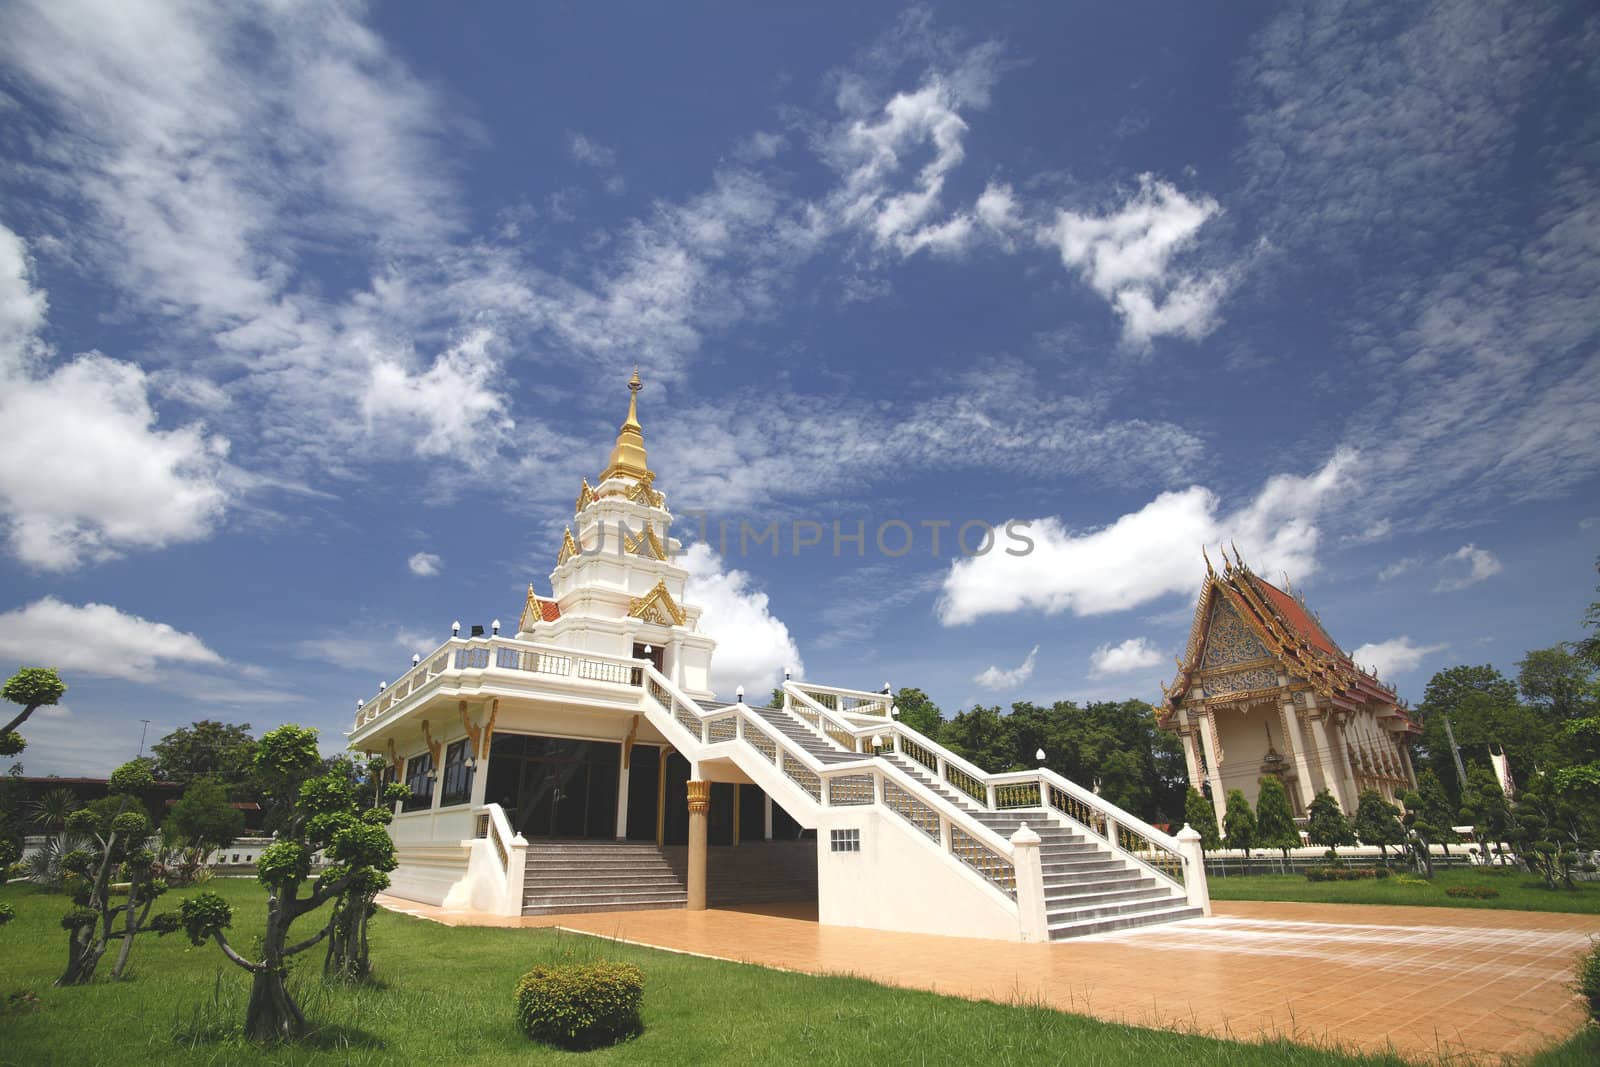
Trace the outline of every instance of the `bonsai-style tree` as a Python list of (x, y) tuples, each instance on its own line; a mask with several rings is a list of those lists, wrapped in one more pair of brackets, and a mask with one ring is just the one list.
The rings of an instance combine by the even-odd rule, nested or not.
[(1429, 806), (1420, 792), (1416, 790), (1408, 790), (1400, 796), (1404, 807), (1401, 822), (1404, 845), (1411, 855), (1415, 869), (1422, 877), (1431, 879), (1433, 872), (1431, 844), (1442, 841), (1449, 830), (1448, 825), (1441, 826), (1431, 821), (1429, 815)]
[(178, 849), (182, 857), (178, 867), (182, 881), (192, 881), (207, 855), (216, 850), (226, 848), (244, 829), (244, 813), (230, 803), (226, 786), (217, 778), (199, 778), (189, 785), (172, 809), (161, 830), (165, 846)]
[(1257, 799), (1255, 840), (1258, 847), (1281, 849), (1283, 860), (1287, 866), (1290, 850), (1300, 846), (1301, 840), (1287, 793), (1282, 781), (1276, 775), (1265, 775), (1261, 781)]
[[(176, 916), (165, 914), (149, 920), (154, 901), (167, 891), (166, 883), (156, 876), (154, 855), (146, 846), (153, 828), (139, 798), (154, 783), (148, 760), (133, 760), (116, 769), (109, 778), (109, 796), (68, 816), (67, 829), (92, 841), (91, 849), (76, 849), (61, 858), (63, 881), (75, 904), (62, 918), (62, 926), (69, 934), (68, 966), (54, 984), (61, 986), (84, 984), (92, 979), (100, 960), (114, 939), (122, 942), (111, 977), (118, 980), (126, 969), (135, 935), (148, 928), (163, 934), (177, 928)], [(127, 883), (126, 896), (118, 903), (112, 877)]]
[(1469, 766), (1466, 785), (1463, 789), (1460, 816), (1462, 822), (1471, 824), (1484, 864), (1490, 863), (1490, 845), (1508, 839), (1512, 821), (1510, 804), (1494, 774), (1483, 766)]
[[(306, 1034), (306, 1019), (286, 986), (289, 959), (330, 936), (339, 917), (337, 909), (316, 934), (292, 944), (289, 938), (294, 921), (352, 892), (364, 892), (379, 874), (395, 869), (394, 848), (379, 810), (359, 811), (354, 783), (347, 771), (324, 772), (314, 729), (284, 724), (261, 737), (255, 759), (258, 778), (281, 818), (277, 841), (263, 851), (257, 863), (258, 879), (268, 892), (266, 926), (260, 941), (259, 959), (250, 960), (234, 949), (225, 932), (233, 922), (231, 908), (222, 897), (210, 891), (184, 901), (180, 910), (185, 931), (195, 945), (214, 939), (224, 955), (253, 976), (244, 1029), (249, 1039), (296, 1041)], [(331, 864), (318, 878), (311, 878), (312, 857), (321, 849)]]
[[(324, 963), (324, 974), (350, 981), (367, 978), (371, 971), (367, 930), (368, 922), (376, 910), (375, 896), (390, 884), (386, 870), (393, 867), (387, 868), (367, 867), (357, 871), (334, 904), (328, 950)], [(380, 757), (370, 759), (359, 777), (356, 765), (348, 760), (339, 761), (329, 776), (343, 774), (352, 787), (353, 804), (363, 823), (384, 826), (391, 822), (394, 804), (405, 799), (409, 792), (404, 784), (392, 782), (385, 787), (382, 776), (387, 762)]]
[(1202, 851), (1213, 851), (1221, 846), (1215, 811), (1211, 803), (1197, 788), (1189, 787), (1185, 797), (1185, 822), (1201, 835)]
[[(1432, 769), (1425, 769), (1418, 776), (1418, 817), (1410, 824), (1419, 829), (1427, 826), (1426, 835), (1430, 843), (1440, 843), (1446, 857), (1450, 856), (1448, 848), (1453, 832), (1455, 809), (1442, 782)], [(1431, 877), (1431, 857), (1428, 863), (1429, 877)], [(1406, 799), (1407, 808), (1414, 806)]]
[(1255, 815), (1241, 790), (1228, 790), (1226, 801), (1226, 813), (1224, 817), (1224, 843), (1228, 848), (1243, 850), (1246, 872), (1249, 864), (1250, 850), (1254, 847), (1257, 830), (1257, 821)]
[(17, 731), (39, 707), (57, 704), (67, 688), (53, 668), (35, 668), (23, 667), (7, 680), (0, 692), (6, 701), (22, 706), (22, 710), (0, 729), (0, 756), (15, 756), (25, 748), (26, 742)]
[(1583, 854), (1594, 849), (1600, 840), (1600, 824), (1592, 805), (1585, 803), (1582, 796), (1562, 787), (1560, 781), (1552, 774), (1537, 774), (1518, 794), (1512, 835), (1521, 858), (1529, 870), (1540, 875), (1548, 887), (1576, 888), (1571, 873)]
[(1337, 801), (1329, 791), (1323, 790), (1315, 796), (1309, 808), (1307, 835), (1309, 842), (1313, 845), (1326, 847), (1333, 858), (1337, 860), (1336, 847), (1343, 845), (1347, 846), (1355, 844), (1355, 837), (1349, 821), (1343, 813)]
[(1404, 832), (1398, 820), (1400, 809), (1386, 800), (1377, 790), (1367, 789), (1360, 794), (1353, 828), (1356, 835), (1363, 844), (1379, 846), (1382, 864), (1387, 867), (1387, 848), (1391, 845), (1398, 846), (1404, 843)]

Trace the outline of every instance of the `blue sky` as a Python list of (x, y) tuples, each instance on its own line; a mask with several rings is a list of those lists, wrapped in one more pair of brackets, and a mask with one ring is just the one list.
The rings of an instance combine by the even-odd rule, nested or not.
[[(1583, 5), (807, 5), (473, 5), (268, 5), (49, 2), (0, 8), (0, 658), (60, 665), (71, 686), (64, 708), (34, 720), (29, 773), (103, 771), (151, 738), (199, 717), (316, 724), (331, 742), (362, 698), (462, 623), (515, 619), (528, 581), (544, 591), (579, 482), (603, 466), (637, 364), (647, 445), (686, 541), (693, 509), (730, 524), (730, 543), (691, 549), (693, 588), (722, 644), (718, 685), (764, 688), (787, 661), (835, 685), (921, 685), (949, 711), (981, 701), (1156, 697), (1183, 642), (1202, 570), (1199, 545), (1232, 539), (1260, 574), (1291, 577), (1336, 637), (1414, 700), (1433, 671), (1460, 661), (1513, 666), (1524, 650), (1575, 636), (1600, 552), (1600, 18)], [(962, 557), (952, 536), (966, 522), (1025, 523), (1032, 552)], [(782, 523), (784, 552), (739, 552), (738, 528)], [(914, 534), (904, 556), (878, 552), (874, 532), (899, 520)], [(821, 523), (822, 545), (792, 551), (804, 522)], [(868, 539), (832, 552), (832, 524)]]

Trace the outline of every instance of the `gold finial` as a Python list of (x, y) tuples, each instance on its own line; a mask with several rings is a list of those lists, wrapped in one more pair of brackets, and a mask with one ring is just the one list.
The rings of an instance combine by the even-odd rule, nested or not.
[(1213, 575), (1214, 573), (1212, 565), (1208, 555), (1205, 550), (1205, 546), (1202, 544), (1202, 554), (1208, 575)]
[(620, 429), (606, 469), (602, 473), (601, 480), (620, 475), (640, 479), (654, 476), (648, 467), (648, 460), (642, 436), (642, 429), (637, 416), (637, 396), (643, 385), (636, 367), (628, 384), (630, 395), (628, 414)]

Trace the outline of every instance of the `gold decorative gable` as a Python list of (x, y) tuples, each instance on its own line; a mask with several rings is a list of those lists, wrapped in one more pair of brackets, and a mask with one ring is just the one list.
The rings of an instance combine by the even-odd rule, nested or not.
[(654, 473), (647, 471), (628, 492), (627, 497), (630, 501), (637, 502), (650, 507), (664, 507), (664, 495), (653, 489)]
[(574, 556), (579, 554), (579, 548), (569, 528), (564, 531), (563, 543), (558, 558), (558, 567)]
[(660, 625), (667, 626), (676, 625), (681, 626), (686, 624), (686, 615), (673, 599), (667, 589), (665, 581), (661, 579), (651, 591), (643, 596), (632, 598), (629, 609), (629, 616)]
[(1205, 668), (1214, 668), (1268, 658), (1269, 654), (1265, 646), (1225, 600), (1219, 599), (1213, 605), (1200, 664)]
[(636, 536), (624, 536), (624, 541), (627, 552), (635, 555), (646, 556), (659, 560), (664, 560), (668, 557), (665, 546), (653, 528), (653, 523), (647, 520), (644, 530)]
[(575, 504), (575, 514), (580, 513), (590, 504), (595, 500), (594, 491), (585, 478), (583, 481), (581, 490)]

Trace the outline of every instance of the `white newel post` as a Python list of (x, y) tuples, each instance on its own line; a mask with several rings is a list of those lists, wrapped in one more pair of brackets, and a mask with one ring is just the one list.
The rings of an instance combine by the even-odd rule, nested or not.
[[(510, 840), (508, 851), (508, 866), (506, 872), (506, 897), (504, 914), (508, 916), (521, 916), (522, 910), (527, 859), (528, 840), (520, 833), (515, 833)], [(497, 832), (492, 826), (491, 833)]]
[(1203, 915), (1210, 916), (1212, 912), (1206, 876), (1201, 834), (1186, 823), (1176, 836), (1185, 868), (1184, 882), (1189, 906), (1203, 908)]
[(1039, 836), (1024, 823), (1010, 837), (1013, 853), (1021, 938), (1025, 942), (1048, 942), (1049, 936)]

